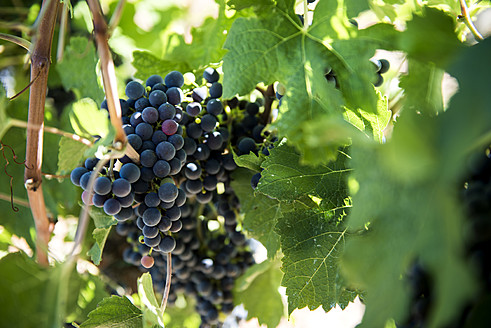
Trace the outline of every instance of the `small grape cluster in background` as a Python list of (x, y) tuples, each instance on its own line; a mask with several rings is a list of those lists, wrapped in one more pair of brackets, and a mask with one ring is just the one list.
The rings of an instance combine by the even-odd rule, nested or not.
[[(229, 314), (234, 308), (232, 290), (235, 281), (254, 261), (246, 236), (242, 233), (239, 221), (240, 203), (231, 186), (231, 173), (238, 168), (232, 155), (259, 154), (268, 155), (275, 139), (265, 128), (261, 99), (251, 102), (235, 98), (222, 102), (222, 87), (219, 74), (213, 67), (204, 70), (202, 85), (186, 86), (183, 74), (173, 70), (163, 78), (158, 75), (149, 76), (144, 85), (132, 80), (125, 87), (126, 100), (121, 99), (123, 127), (129, 143), (138, 153), (140, 163), (136, 164), (127, 156), (107, 163), (99, 173), (94, 170), (99, 159), (91, 158), (70, 173), (72, 182), (83, 189), (82, 197), (83, 203), (102, 208), (107, 215), (114, 216), (118, 221), (116, 228), (118, 234), (125, 237), (128, 245), (122, 256), (125, 262), (150, 272), (157, 291), (163, 292), (166, 278), (167, 254), (172, 253), (172, 282), (168, 301), (171, 305), (180, 293), (196, 298), (196, 310), (201, 315), (203, 327), (219, 325), (219, 313)], [(93, 197), (89, 200), (88, 181), (93, 174), (97, 175), (93, 189)], [(102, 108), (107, 109), (107, 104), (103, 101)]]

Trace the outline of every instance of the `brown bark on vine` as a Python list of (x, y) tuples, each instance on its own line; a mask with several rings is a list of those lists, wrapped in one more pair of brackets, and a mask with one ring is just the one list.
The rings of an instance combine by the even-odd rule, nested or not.
[(42, 188), (42, 177), (41, 172), (43, 149), (43, 138), (44, 114), (48, 75), (51, 59), (51, 49), (57, 14), (61, 2), (54, 0), (50, 0), (44, 2), (41, 12), (42, 16), (38, 18), (37, 27), (37, 32), (34, 38), (33, 47), (31, 55), (31, 79), (32, 83), (29, 94), (29, 107), (27, 132), (26, 167), (24, 178), (25, 186), (27, 190), (28, 198), (36, 229), (36, 252), (38, 262), (43, 265), (48, 265), (47, 249), (50, 236), (50, 224), (47, 213)]

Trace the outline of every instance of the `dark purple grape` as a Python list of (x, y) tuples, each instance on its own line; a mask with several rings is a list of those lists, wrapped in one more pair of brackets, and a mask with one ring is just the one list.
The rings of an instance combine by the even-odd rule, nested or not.
[(125, 197), (129, 195), (131, 191), (131, 185), (129, 181), (123, 178), (119, 178), (119, 179), (114, 180), (112, 186), (112, 191), (115, 196), (120, 197)]
[(165, 85), (170, 88), (172, 87), (176, 87), (181, 88), (184, 84), (184, 79), (183, 74), (178, 71), (172, 71), (166, 75), (165, 78)]
[(163, 183), (159, 188), (158, 194), (160, 199), (165, 202), (170, 202), (174, 201), (177, 197), (178, 193), (178, 188), (172, 183)]
[(167, 97), (166, 92), (159, 90), (153, 90), (155, 91), (151, 91), (148, 98), (150, 103), (153, 107), (157, 108), (167, 101)]
[(222, 102), (218, 99), (210, 99), (206, 105), (206, 109), (208, 113), (213, 115), (217, 116), (223, 112), (223, 106)]
[(70, 177), (72, 183), (77, 186), (80, 186), (80, 180), (83, 174), (87, 173), (89, 171), (84, 167), (77, 167), (71, 172)]
[(181, 89), (177, 87), (170, 87), (167, 91), (166, 93), (168, 102), (173, 105), (177, 105), (181, 103), (184, 98), (184, 95)]
[(148, 86), (152, 88), (155, 84), (160, 83), (164, 83), (164, 79), (159, 75), (151, 75), (146, 81), (146, 86)]
[(137, 99), (143, 96), (145, 92), (145, 88), (138, 82), (134, 81), (130, 81), (126, 86), (125, 90), (125, 94), (131, 99)]
[(101, 176), (96, 179), (94, 185), (94, 192), (100, 195), (106, 195), (110, 193), (111, 191), (111, 180), (107, 177)]
[(139, 179), (140, 175), (140, 170), (136, 164), (132, 163), (128, 163), (123, 165), (122, 166), (119, 173), (120, 173), (121, 178), (123, 178), (127, 180), (131, 183), (135, 182)]
[(111, 215), (111, 216), (115, 215), (119, 213), (122, 207), (118, 200), (111, 198), (106, 200), (103, 206), (104, 211), (107, 215)]
[(219, 74), (214, 68), (210, 67), (209, 67), (205, 69), (203, 73), (203, 76), (207, 82), (211, 83), (216, 82), (219, 80)]
[(159, 117), (162, 121), (169, 119), (173, 119), (176, 114), (176, 108), (171, 104), (167, 102), (158, 107)]
[(153, 124), (154, 123), (159, 119), (159, 114), (158, 110), (153, 107), (146, 107), (142, 112), (142, 119), (147, 123)]

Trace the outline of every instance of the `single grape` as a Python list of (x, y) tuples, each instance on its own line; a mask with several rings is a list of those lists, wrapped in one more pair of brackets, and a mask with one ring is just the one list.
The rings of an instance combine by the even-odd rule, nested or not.
[(176, 245), (176, 242), (174, 238), (166, 235), (161, 240), (158, 247), (161, 252), (167, 253), (171, 252), (175, 249)]
[(259, 172), (255, 174), (254, 174), (252, 178), (251, 179), (251, 185), (254, 190), (255, 190), (258, 184), (261, 177), (261, 173)]
[(153, 134), (153, 128), (150, 124), (143, 122), (137, 125), (135, 129), (135, 133), (143, 140), (141, 141), (150, 140)]
[(172, 71), (166, 75), (164, 80), (167, 87), (171, 88), (172, 87), (176, 87), (181, 88), (184, 84), (184, 78), (183, 74), (178, 71)]
[(158, 208), (150, 207), (145, 210), (142, 215), (143, 221), (147, 226), (155, 226), (160, 222), (161, 218), (161, 213), (159, 209)]
[(222, 102), (218, 99), (210, 99), (206, 105), (208, 107), (206, 108), (208, 113), (213, 115), (217, 116), (223, 112), (223, 106)]
[(251, 152), (255, 152), (256, 150), (256, 146), (255, 142), (252, 138), (246, 137), (240, 140), (238, 144), (238, 147), (240, 154), (248, 154)]
[(253, 116), (259, 113), (259, 106), (258, 104), (254, 102), (251, 102), (246, 105), (246, 110), (249, 115)]
[(143, 141), (142, 140), (140, 136), (136, 134), (131, 134), (127, 136), (128, 142), (132, 147), (133, 148), (138, 151), (142, 146)]
[(103, 206), (104, 212), (108, 215), (112, 216), (117, 214), (119, 213), (121, 209), (121, 205), (118, 200), (111, 198), (106, 200)]
[(167, 136), (164, 132), (160, 130), (157, 130), (153, 132), (152, 139), (151, 139), (154, 144), (154, 145), (158, 145), (160, 142), (167, 141)]
[(143, 96), (145, 92), (145, 88), (138, 82), (134, 81), (130, 81), (126, 86), (125, 90), (125, 94), (131, 99), (137, 99)]
[(120, 197), (125, 197), (129, 195), (131, 191), (131, 185), (129, 181), (123, 178), (119, 178), (119, 179), (114, 180), (112, 186), (112, 191), (115, 196)]
[(176, 133), (178, 129), (178, 123), (175, 121), (171, 119), (167, 119), (169, 120), (165, 120), (162, 124), (162, 130), (167, 136), (172, 135)]
[(124, 124), (123, 127), (123, 129), (126, 135), (134, 134), (135, 133), (134, 128), (134, 127), (129, 124)]
[(169, 202), (173, 201), (177, 198), (178, 192), (178, 188), (172, 183), (163, 183), (159, 188), (158, 194), (160, 199), (165, 202)]
[(96, 179), (94, 185), (94, 192), (101, 195), (108, 195), (111, 190), (111, 180), (107, 177), (101, 176)]
[(120, 212), (119, 212), (113, 216), (119, 221), (124, 221), (129, 220), (135, 217), (133, 209), (131, 207), (127, 207), (125, 208), (121, 208)]
[(205, 99), (207, 95), (207, 91), (206, 87), (201, 87), (199, 88), (195, 88), (193, 91), (192, 96), (193, 100), (194, 100), (199, 103)]
[(175, 147), (176, 151), (181, 150), (184, 144), (184, 139), (181, 135), (175, 134), (170, 136), (169, 135), (168, 141)]
[(160, 90), (153, 90), (155, 91), (151, 91), (148, 98), (150, 103), (153, 107), (157, 108), (164, 103), (167, 102), (167, 97), (166, 92), (164, 92)]
[(159, 116), (160, 120), (164, 121), (168, 119), (173, 119), (176, 114), (176, 108), (171, 104), (167, 102), (165, 103), (164, 103), (158, 107)]
[(157, 193), (153, 192), (148, 194), (145, 197), (145, 205), (147, 205), (149, 207), (158, 207), (160, 203), (160, 199)]
[(77, 186), (80, 186), (80, 180), (83, 174), (87, 173), (89, 171), (84, 167), (77, 167), (71, 172), (70, 177), (72, 183)]
[(203, 130), (199, 124), (193, 122), (186, 127), (186, 132), (189, 138), (197, 139), (200, 138), (203, 133)]
[(219, 80), (219, 74), (214, 68), (210, 67), (209, 67), (205, 69), (203, 73), (203, 76), (207, 82), (211, 83), (216, 82)]
[(153, 238), (150, 238), (144, 237), (144, 243), (149, 247), (157, 247), (159, 244), (161, 240), (161, 238), (160, 234), (157, 234), (157, 236)]
[(165, 160), (168, 161), (175, 157), (176, 151), (176, 150), (173, 144), (167, 141), (163, 141), (156, 146), (156, 153), (159, 159)]
[(146, 86), (148, 86), (152, 88), (155, 84), (159, 83), (163, 83), (164, 81), (164, 79), (159, 75), (151, 75), (151, 76), (147, 78), (146, 82)]
[(170, 228), (172, 226), (172, 222), (167, 216), (163, 216), (161, 219), (161, 220), (157, 226), (161, 232), (167, 232)]
[(198, 102), (190, 102), (186, 107), (186, 111), (190, 116), (195, 117), (199, 115), (201, 111), (201, 104)]
[(168, 102), (173, 105), (177, 105), (181, 103), (184, 98), (184, 95), (181, 89), (177, 87), (170, 87), (167, 91), (166, 93)]
[(152, 226), (152, 227), (145, 225), (144, 226), (142, 230), (143, 236), (147, 238), (155, 238), (159, 233), (160, 232), (157, 226)]
[(89, 198), (89, 192), (87, 191), (83, 191), (81, 196), (83, 203), (90, 206), (93, 205), (92, 201), (93, 200)]
[(139, 98), (139, 99), (135, 101), (135, 109), (139, 112), (143, 111), (143, 110), (151, 105), (148, 99), (143, 97), (144, 98)]
[(196, 149), (196, 150), (193, 155), (196, 159), (200, 161), (204, 161), (207, 160), (210, 154), (210, 150), (208, 146), (205, 144), (199, 144)]
[(154, 164), (153, 168), (153, 172), (157, 178), (163, 178), (169, 175), (171, 170), (171, 168), (168, 162), (164, 160), (159, 160)]
[(135, 194), (134, 194), (130, 192), (127, 196), (121, 197), (117, 197), (116, 199), (120, 202), (122, 207), (130, 207), (133, 203), (135, 199)]
[(159, 114), (158, 110), (153, 107), (146, 107), (142, 112), (142, 119), (147, 123), (153, 124), (154, 123), (159, 119)]
[(383, 74), (387, 72), (390, 68), (390, 64), (388, 60), (384, 59), (381, 59), (379, 60), (380, 64), (380, 70), (378, 72), (379, 74)]
[(209, 114), (205, 114), (201, 119), (201, 121), (200, 125), (204, 132), (211, 132), (215, 127), (217, 123), (217, 119), (213, 115)]
[(153, 257), (146, 255), (141, 258), (141, 265), (146, 268), (148, 269), (154, 266), (154, 261)]
[(141, 153), (140, 158), (141, 165), (145, 167), (152, 168), (158, 159), (156, 154), (157, 153), (151, 150), (146, 150)]
[(220, 98), (222, 95), (223, 90), (222, 85), (222, 84), (218, 82), (214, 82), (209, 89), (210, 97), (213, 98)]
[(136, 164), (132, 163), (128, 163), (123, 165), (122, 166), (119, 173), (120, 173), (121, 178), (123, 178), (127, 180), (131, 183), (135, 182), (139, 179), (140, 175), (140, 170)]
[(89, 158), (85, 160), (84, 164), (85, 168), (89, 171), (92, 171), (95, 167), (97, 164), (99, 160), (96, 158)]

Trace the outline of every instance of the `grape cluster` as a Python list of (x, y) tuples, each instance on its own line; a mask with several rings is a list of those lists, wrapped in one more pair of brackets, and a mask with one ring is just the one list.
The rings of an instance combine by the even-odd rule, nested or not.
[[(83, 188), (82, 199), (84, 203), (103, 208), (104, 212), (118, 219), (116, 232), (125, 237), (129, 246), (123, 253), (123, 261), (150, 272), (158, 291), (163, 292), (167, 271), (166, 259), (168, 253), (172, 253), (172, 281), (169, 302), (173, 303), (181, 291), (197, 299), (197, 310), (202, 318), (203, 326), (219, 326), (218, 313), (231, 313), (234, 306), (231, 291), (235, 281), (254, 261), (237, 219), (240, 209), (240, 203), (231, 186), (231, 174), (237, 167), (233, 157), (234, 152), (239, 155), (261, 152), (266, 155), (272, 144), (261, 118), (262, 101), (250, 102), (236, 98), (222, 102), (222, 87), (217, 70), (208, 68), (203, 72), (203, 85), (186, 89), (184, 76), (175, 70), (164, 77), (157, 75), (150, 76), (143, 85), (136, 81), (128, 81), (125, 90), (127, 100), (120, 99), (124, 129), (129, 143), (139, 155), (139, 163), (135, 163), (127, 156), (107, 163), (99, 173), (94, 170), (98, 160), (93, 158), (86, 160), (83, 166), (72, 171), (71, 178), (74, 184)], [(93, 174), (97, 175), (94, 186), (92, 199), (88, 199), (88, 181)], [(214, 229), (209, 228), (209, 222), (215, 222)], [(105, 100), (100, 108), (108, 109)]]
[[(243, 274), (248, 267), (255, 263), (252, 254), (248, 249), (245, 236), (240, 231), (235, 231), (231, 234), (209, 229), (209, 222), (219, 220), (213, 203), (204, 205), (192, 199), (183, 208), (182, 220), (183, 224), (182, 230), (176, 235), (176, 246), (172, 253), (172, 281), (168, 301), (171, 306), (176, 301), (179, 295), (195, 298), (197, 312), (201, 315), (202, 327), (209, 327), (219, 325), (219, 312), (228, 314), (234, 309), (232, 291), (236, 278)], [(130, 245), (123, 253), (123, 259), (127, 262), (136, 266), (145, 265), (144, 259), (151, 259), (153, 265), (149, 268), (156, 291), (163, 293), (166, 280), (167, 267), (166, 258), (162, 253), (147, 255), (151, 250), (147, 246), (138, 242), (138, 229), (128, 220), (117, 225), (116, 230), (119, 234), (125, 236)], [(220, 206), (218, 201), (215, 205)]]

